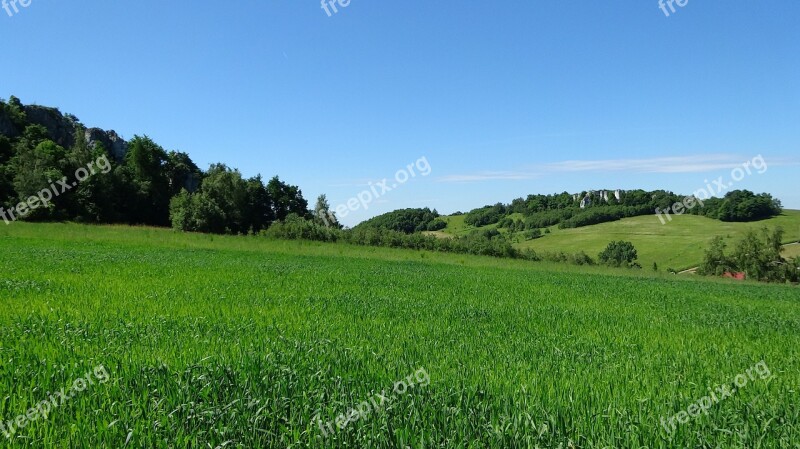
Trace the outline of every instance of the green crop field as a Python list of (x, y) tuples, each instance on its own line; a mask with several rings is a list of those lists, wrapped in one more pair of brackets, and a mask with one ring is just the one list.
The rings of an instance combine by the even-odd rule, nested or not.
[[(643, 270), (617, 270), (344, 245), (185, 234), (154, 228), (16, 223), (0, 227), (0, 391), (0, 447), (108, 448), (568, 448), (797, 448), (800, 436), (800, 288), (656, 274)], [(641, 224), (624, 233), (599, 232), (597, 242), (629, 237), (647, 254), (646, 233)], [(572, 249), (580, 230), (554, 234), (534, 243)], [(680, 253), (691, 245), (677, 242), (657, 254)], [(46, 406), (40, 405), (66, 386), (69, 393)]]
[[(697, 266), (702, 260), (705, 249), (712, 238), (718, 235), (724, 237), (730, 246), (749, 229), (757, 229), (765, 226), (771, 228), (781, 226), (785, 232), (784, 242), (800, 242), (800, 210), (785, 210), (782, 215), (771, 219), (750, 223), (727, 223), (705, 217), (690, 215), (674, 216), (674, 220), (662, 224), (655, 215), (642, 216), (596, 225), (571, 229), (560, 229), (556, 226), (550, 227), (550, 233), (539, 239), (527, 241), (522, 239), (522, 233), (517, 233), (519, 239), (515, 246), (520, 249), (529, 248), (540, 251), (575, 253), (583, 251), (595, 258), (612, 240), (625, 240), (633, 243), (639, 255), (639, 262), (643, 267), (649, 269), (655, 261), (661, 269), (672, 268), (682, 270)], [(497, 225), (475, 228), (464, 224), (464, 216), (444, 217), (449, 226), (443, 231), (439, 231), (438, 235), (463, 235), (476, 229), (490, 229)]]

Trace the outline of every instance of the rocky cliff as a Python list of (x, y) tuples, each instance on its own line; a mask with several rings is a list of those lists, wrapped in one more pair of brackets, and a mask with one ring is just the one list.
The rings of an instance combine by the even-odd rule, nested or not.
[[(63, 147), (68, 148), (74, 145), (77, 133), (83, 133), (88, 144), (93, 146), (100, 142), (112, 158), (119, 162), (123, 160), (128, 148), (128, 143), (112, 130), (107, 131), (97, 128), (87, 128), (83, 125), (73, 116), (68, 114), (64, 115), (58, 109), (35, 105), (28, 105), (22, 107), (27, 123), (40, 125), (47, 129), (50, 139)], [(0, 134), (13, 138), (21, 135), (24, 130), (13, 118), (7, 105), (0, 106)]]
[(59, 145), (66, 148), (71, 147), (75, 142), (75, 133), (79, 124), (72, 119), (65, 117), (58, 109), (33, 105), (24, 106), (24, 111), (28, 121), (33, 124), (41, 125), (47, 129), (51, 139)]
[(117, 162), (121, 162), (124, 158), (128, 148), (128, 143), (123, 139), (113, 130), (105, 131), (98, 128), (89, 128), (84, 131), (86, 142), (93, 147), (99, 142), (106, 150)]

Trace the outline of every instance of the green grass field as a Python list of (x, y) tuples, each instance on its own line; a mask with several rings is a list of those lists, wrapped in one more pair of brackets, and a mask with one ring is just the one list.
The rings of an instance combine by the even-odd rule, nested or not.
[[(607, 448), (719, 447), (724, 448), (797, 448), (800, 435), (800, 288), (656, 274), (643, 270), (617, 270), (322, 243), (269, 241), (262, 238), (185, 235), (162, 229), (18, 223), (0, 229), (0, 421), (9, 422), (102, 364), (109, 381), (91, 385), (43, 417), (35, 415), (9, 439), (0, 432), (0, 447), (113, 448)], [(772, 377), (753, 377), (747, 384), (669, 434), (661, 423), (709, 394), (709, 388), (728, 384), (763, 360)], [(358, 420), (323, 436), (318, 421), (330, 422), (384, 390), (388, 400)], [(430, 381), (394, 394), (391, 386), (423, 368)], [(642, 229), (632, 226), (631, 239)]]
[[(724, 237), (731, 246), (749, 229), (756, 229), (766, 226), (771, 228), (781, 226), (786, 233), (784, 239), (786, 243), (800, 241), (800, 211), (786, 210), (782, 215), (772, 219), (749, 223), (727, 223), (699, 216), (687, 215), (675, 216), (673, 220), (663, 225), (655, 215), (642, 216), (586, 227), (571, 229), (560, 229), (556, 226), (549, 228), (551, 232), (540, 239), (525, 241), (520, 237), (515, 245), (518, 248), (531, 248), (537, 251), (576, 253), (582, 250), (594, 258), (613, 240), (625, 240), (633, 243), (639, 255), (639, 262), (645, 269), (650, 269), (655, 261), (662, 270), (669, 268), (681, 270), (697, 266), (702, 260), (705, 249), (712, 238), (718, 235)], [(463, 235), (477, 228), (463, 224), (465, 216), (445, 217), (449, 226), (438, 235)], [(800, 250), (796, 253), (786, 253), (790, 255), (800, 255)], [(479, 229), (490, 229), (493, 225)]]

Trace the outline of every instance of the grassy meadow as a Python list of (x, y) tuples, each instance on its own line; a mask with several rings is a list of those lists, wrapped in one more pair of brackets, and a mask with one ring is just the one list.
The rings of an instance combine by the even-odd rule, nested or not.
[[(800, 434), (800, 288), (658, 274), (646, 270), (630, 271), (346, 245), (176, 233), (170, 230), (132, 227), (16, 223), (0, 229), (0, 420), (7, 423), (101, 364), (108, 372), (108, 382), (94, 385), (7, 437), (0, 433), (0, 447), (97, 448), (626, 448), (798, 448)], [(755, 379), (698, 416), (668, 432), (660, 419), (671, 417), (762, 361), (772, 377)], [(429, 382), (393, 395), (368, 415), (324, 436), (319, 421), (330, 422), (421, 369), (429, 375)], [(629, 236), (645, 258), (692, 250), (690, 241), (649, 245), (646, 224), (611, 223), (596, 244)], [(580, 230), (558, 231), (534, 243), (569, 251), (582, 235)], [(683, 259), (669, 259), (664, 264), (681, 265)], [(711, 226), (698, 221), (695, 230)], [(659, 233), (679, 228), (667, 225)]]
[(800, 244), (796, 243), (784, 246), (782, 254), (785, 258), (789, 258), (800, 257)]
[[(789, 242), (800, 242), (800, 210), (785, 210), (782, 215), (771, 219), (748, 223), (727, 223), (701, 216), (689, 215), (673, 216), (673, 220), (662, 224), (655, 215), (640, 216), (581, 228), (561, 229), (555, 226), (549, 228), (551, 232), (536, 240), (525, 241), (519, 232), (519, 242), (514, 245), (519, 249), (528, 248), (540, 251), (575, 253), (583, 251), (595, 258), (612, 240), (624, 240), (632, 242), (637, 249), (640, 265), (649, 270), (655, 261), (662, 270), (669, 268), (681, 270), (698, 266), (702, 260), (705, 249), (713, 236), (722, 236), (731, 247), (748, 229), (757, 229), (766, 226), (771, 228), (781, 226), (785, 232), (784, 241)], [(497, 226), (492, 225), (481, 228), (475, 228), (464, 224), (465, 215), (445, 217), (449, 226), (437, 234), (441, 236), (463, 235), (475, 229), (489, 229)], [(800, 250), (786, 249), (789, 256), (800, 255)], [(518, 213), (511, 218), (523, 218)]]

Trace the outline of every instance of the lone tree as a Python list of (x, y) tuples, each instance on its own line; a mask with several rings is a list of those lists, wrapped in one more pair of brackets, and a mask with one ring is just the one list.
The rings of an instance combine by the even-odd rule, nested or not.
[(314, 221), (329, 228), (341, 229), (342, 225), (338, 221), (333, 211), (331, 211), (329, 203), (325, 194), (321, 194), (317, 200), (314, 211)]
[(638, 259), (637, 251), (631, 242), (621, 241), (612, 241), (606, 248), (604, 251), (599, 254), (599, 259), (601, 263), (615, 267), (639, 267), (638, 263), (634, 262)]

